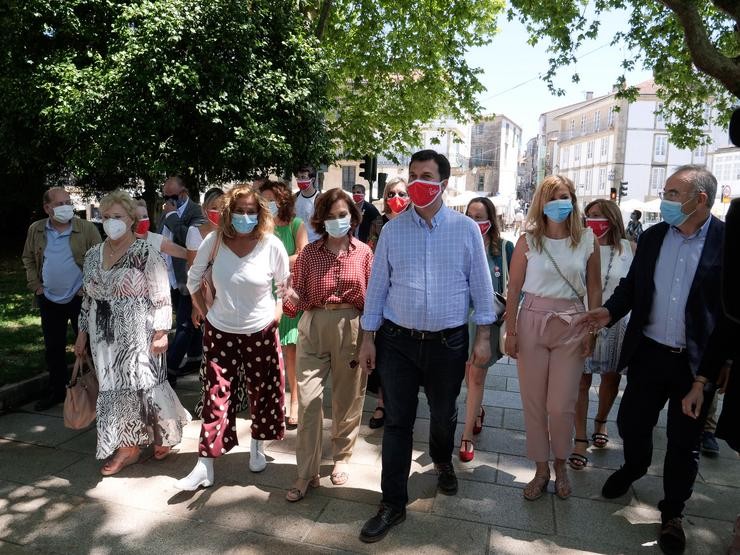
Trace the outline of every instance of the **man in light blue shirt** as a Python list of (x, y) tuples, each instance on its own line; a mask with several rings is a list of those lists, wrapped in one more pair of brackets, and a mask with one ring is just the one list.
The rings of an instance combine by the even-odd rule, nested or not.
[[(453, 495), (457, 492), (457, 480), (451, 463), (457, 416), (456, 402), (464, 376), (466, 363), (479, 364), (490, 359), (490, 326), (496, 319), (493, 307), (493, 289), (481, 233), (475, 221), (444, 206), (441, 198), (450, 174), (449, 160), (431, 149), (414, 153), (410, 160), (408, 193), (415, 207), (385, 224), (377, 246), (361, 322), (364, 333), (358, 361), (366, 372), (378, 371), (383, 387), (386, 415), (382, 454), (382, 498), (380, 511), (363, 526), (359, 539), (372, 543), (383, 538), (392, 526), (404, 520), (408, 496), (407, 489), (419, 388), (423, 384), (430, 409), (430, 454), (438, 474), (438, 489), (442, 494)], [(469, 361), (467, 323), (471, 299), (475, 308), (476, 337)]]
[(102, 241), (95, 225), (74, 216), (74, 210), (69, 193), (60, 187), (52, 187), (43, 194), (43, 207), (48, 217), (33, 223), (29, 228), (22, 258), (27, 275), (28, 288), (35, 294), (35, 302), (39, 306), (45, 346), (45, 357), (50, 379), (47, 394), (35, 404), (35, 410), (46, 410), (64, 399), (66, 385), (69, 377), (66, 361), (67, 334), (70, 323), (76, 336), (78, 319), (81, 306), (82, 269), (85, 255), (88, 249)]

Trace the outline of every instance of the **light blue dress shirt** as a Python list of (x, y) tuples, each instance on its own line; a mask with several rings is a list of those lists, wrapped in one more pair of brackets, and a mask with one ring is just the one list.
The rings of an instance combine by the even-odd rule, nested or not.
[(46, 227), (46, 236), (47, 240), (42, 267), (42, 279), (44, 294), (46, 298), (55, 303), (65, 304), (71, 301), (82, 286), (83, 276), (82, 271), (76, 263), (70, 245), (70, 239), (72, 231), (72, 224), (65, 230), (59, 233), (47, 220)]
[(711, 216), (696, 233), (687, 237), (673, 225), (668, 229), (660, 250), (654, 274), (654, 295), (649, 320), (643, 331), (644, 335), (659, 343), (677, 348), (686, 347), (686, 324), (685, 317), (686, 305), (695, 274), (700, 260), (711, 219)]
[(431, 229), (413, 208), (390, 221), (384, 226), (376, 250), (365, 302), (365, 309), (361, 321), (363, 330), (376, 331), (386, 319), (406, 328), (427, 331), (437, 331), (460, 326), (467, 323), (471, 298), (476, 309), (474, 320), (477, 325), (489, 325), (496, 319), (493, 309), (493, 287), (482, 238), (478, 225), (471, 219), (443, 205), (433, 218)]

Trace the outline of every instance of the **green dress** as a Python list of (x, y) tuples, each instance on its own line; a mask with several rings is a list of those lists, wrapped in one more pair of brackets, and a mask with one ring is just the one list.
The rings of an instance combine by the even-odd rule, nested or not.
[[(282, 226), (275, 226), (274, 231), (275, 235), (281, 240), (289, 256), (295, 255), (296, 251), (295, 239), (298, 229), (302, 222), (300, 218), (294, 217), (292, 221), (288, 225)], [(281, 345), (296, 344), (298, 335), (297, 326), (302, 313), (301, 311), (293, 318), (283, 315), (279, 324), (279, 332)]]

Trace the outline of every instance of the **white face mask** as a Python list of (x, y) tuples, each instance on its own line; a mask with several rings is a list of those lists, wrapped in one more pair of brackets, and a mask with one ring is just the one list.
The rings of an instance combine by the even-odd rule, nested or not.
[(124, 235), (128, 228), (127, 224), (121, 219), (116, 219), (110, 218), (103, 221), (103, 226), (104, 230), (108, 237), (115, 241)]
[(67, 223), (73, 218), (74, 214), (74, 207), (70, 205), (63, 205), (54, 207), (53, 211), (54, 213), (53, 217), (57, 222), (62, 223)]

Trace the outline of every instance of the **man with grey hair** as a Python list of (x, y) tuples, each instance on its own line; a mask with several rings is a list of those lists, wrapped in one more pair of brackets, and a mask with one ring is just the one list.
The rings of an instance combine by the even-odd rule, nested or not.
[(43, 194), (43, 208), (48, 217), (36, 221), (29, 227), (22, 257), (27, 276), (27, 286), (35, 296), (34, 302), (39, 307), (45, 347), (45, 359), (50, 378), (47, 394), (35, 404), (35, 410), (45, 410), (64, 400), (66, 385), (69, 377), (66, 359), (67, 333), (70, 322), (76, 337), (82, 296), (82, 271), (85, 254), (89, 248), (101, 242), (100, 234), (94, 224), (76, 217), (69, 193), (62, 187), (52, 187)]
[[(724, 224), (709, 213), (716, 195), (717, 180), (705, 167), (688, 165), (679, 167), (667, 180), (662, 193), (661, 214), (664, 221), (644, 231), (629, 272), (603, 307), (591, 310), (573, 324), (586, 323), (593, 331), (618, 321), (631, 311), (631, 315), (623, 343), (618, 370), (628, 367), (627, 384), (620, 405), (617, 422), (624, 447), (624, 465), (608, 478), (601, 493), (608, 499), (619, 497), (628, 492), (632, 483), (644, 475), (652, 462), (653, 432), (661, 410), (668, 401), (667, 444), (663, 472), (664, 498), (658, 504), (662, 522), (658, 543), (665, 553), (682, 553), (686, 542), (681, 520), (685, 504), (690, 497), (698, 469), (700, 439), (706, 414), (714, 393), (706, 378), (698, 373), (699, 366), (721, 312), (720, 288), (721, 252)], [(705, 401), (696, 419), (682, 412), (682, 400), (693, 387), (705, 387)]]

